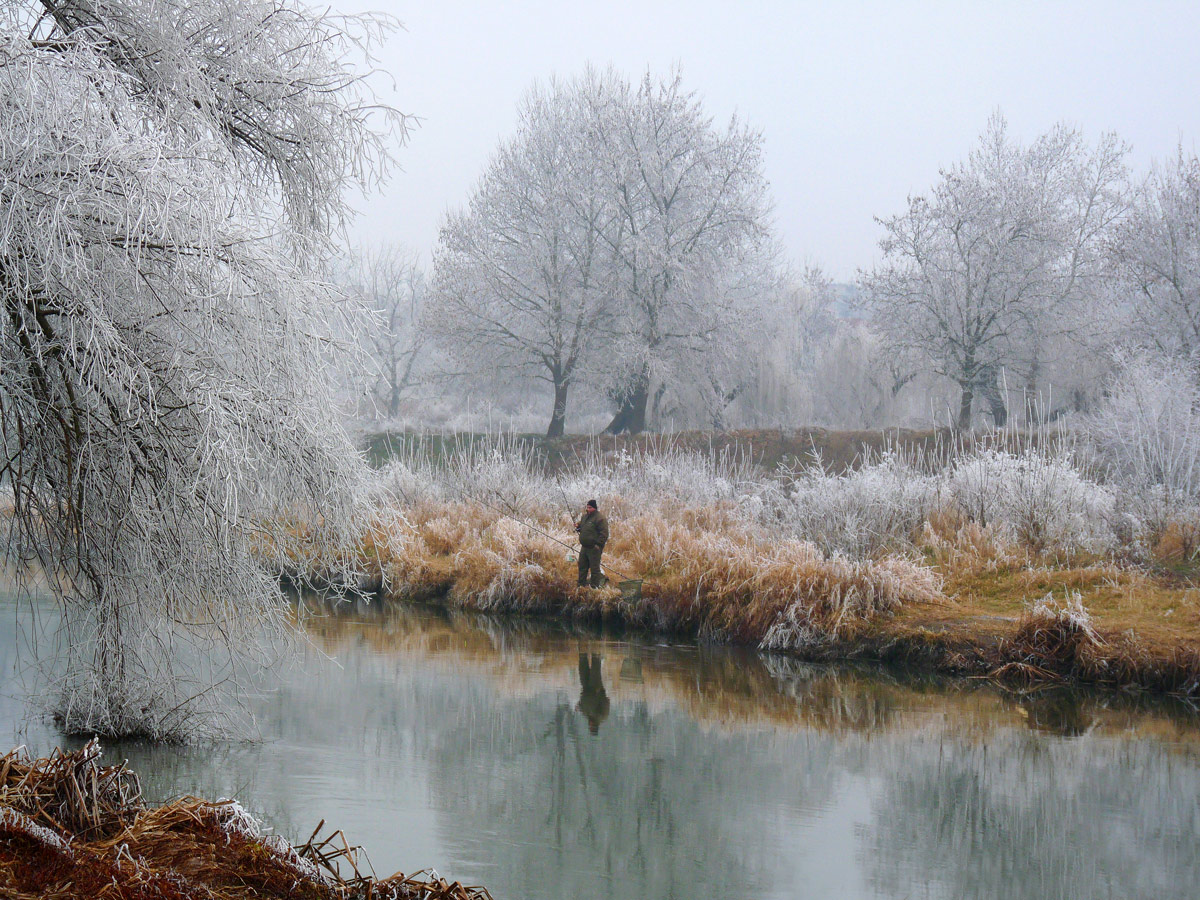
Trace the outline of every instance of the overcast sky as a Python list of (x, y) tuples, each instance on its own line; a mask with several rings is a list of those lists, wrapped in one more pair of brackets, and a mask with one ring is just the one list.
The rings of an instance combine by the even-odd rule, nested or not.
[(518, 98), (534, 80), (580, 72), (586, 63), (611, 64), (634, 78), (647, 69), (663, 74), (678, 63), (688, 88), (699, 93), (718, 122), (735, 112), (764, 134), (766, 173), (772, 185), (777, 230), (791, 260), (820, 264), (835, 279), (848, 280), (876, 258), (879, 228), (872, 218), (901, 211), (908, 195), (928, 190), (940, 167), (966, 156), (994, 108), (1006, 114), (1012, 134), (1024, 143), (1060, 121), (1080, 127), (1089, 139), (1113, 130), (1134, 147), (1131, 162), (1138, 172), (1182, 146), (1194, 153), (1200, 132), (1200, 0), (1177, 2), (983, 2), (869, 2), (654, 0), (511, 0), (507, 2), (332, 0), (340, 9), (386, 11), (405, 25), (379, 51), (379, 65), (392, 74), (383, 99), (422, 120), (399, 155), (401, 166), (381, 193), (365, 202), (353, 236), (360, 241), (396, 241), (428, 257), (445, 211), (462, 206), (498, 141), (513, 131)]

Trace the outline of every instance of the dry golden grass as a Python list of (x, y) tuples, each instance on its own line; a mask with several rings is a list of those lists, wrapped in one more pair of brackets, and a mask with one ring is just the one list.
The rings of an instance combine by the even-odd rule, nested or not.
[[(1194, 695), (1200, 688), (1190, 675), (1200, 657), (1200, 590), (1194, 589), (1190, 534), (1168, 527), (1153, 546), (1151, 563), (1131, 561), (1147, 551), (1142, 544), (1065, 541), (1056, 546), (1024, 544), (1011, 522), (987, 526), (946, 497), (909, 532), (870, 546), (900, 548), (895, 555), (828, 557), (807, 541), (778, 536), (789, 529), (787, 491), (755, 471), (724, 469), (704, 459), (625, 455), (613, 444), (611, 458), (600, 454), (581, 470), (567, 473), (576, 491), (595, 482), (614, 531), (603, 560), (612, 580), (642, 580), (641, 597), (629, 598), (612, 589), (578, 589), (566, 545), (574, 543), (563, 490), (531, 459), (479, 453), (444, 468), (406, 470), (404, 512), (369, 535), (363, 555), (391, 600), (422, 599), (474, 610), (610, 621), (657, 632), (797, 652), (813, 657), (870, 656), (905, 659), (947, 671), (1005, 676), (1019, 657), (1020, 626), (1039, 599), (1077, 594), (1108, 648), (1101, 663), (1043, 666), (1047, 677), (1135, 684)], [(847, 527), (870, 534), (875, 523), (849, 517)]]
[[(612, 579), (642, 579), (641, 597), (626, 598), (613, 588), (577, 589), (575, 564), (566, 558), (573, 539), (566, 516), (554, 511), (527, 509), (520, 521), (469, 503), (424, 500), (394, 522), (395, 533), (373, 537), (367, 563), (378, 567), (388, 598), (433, 600), (469, 610), (607, 621), (651, 631), (794, 652), (818, 658), (852, 655), (904, 659), (947, 671), (1025, 681), (1037, 678), (1131, 684), (1193, 696), (1200, 690), (1200, 594), (1186, 579), (1099, 557), (1038, 551), (1008, 543), (955, 510), (937, 510), (914, 536), (912, 557), (894, 555), (866, 560), (826, 557), (808, 542), (774, 538), (744, 518), (732, 503), (719, 503), (667, 512), (659, 506), (639, 511), (617, 500), (608, 507), (615, 527), (603, 561)], [(1104, 651), (1067, 641), (1059, 651), (1048, 653), (1041, 630), (1025, 628), (1032, 606), (1046, 596), (1064, 597), (1075, 593), (1104, 641)]]
[[(1000, 545), (986, 530), (967, 524), (948, 535), (926, 527), (926, 557), (941, 576), (949, 602), (933, 608), (918, 603), (905, 606), (887, 625), (888, 638), (911, 648), (914, 657), (951, 670), (982, 673), (1022, 683), (1064, 680), (1137, 687), (1195, 698), (1200, 692), (1200, 590), (1186, 573), (1082, 554), (1064, 555)], [(1046, 597), (1063, 604), (1071, 598), (1086, 616), (1088, 629), (1080, 631), (1077, 617), (1046, 614)]]
[(574, 538), (564, 517), (544, 516), (521, 521), (459, 503), (425, 503), (405, 512), (409, 532), (402, 541), (381, 541), (376, 556), (389, 595), (395, 599), (438, 596), (454, 606), (483, 611), (601, 618), (662, 632), (680, 633), (712, 641), (760, 644), (788, 650), (810, 642), (848, 637), (878, 617), (889, 615), (906, 602), (937, 602), (942, 596), (937, 577), (927, 568), (896, 556), (870, 562), (825, 557), (812, 545), (798, 540), (773, 540), (745, 523), (731, 504), (689, 509), (670, 517), (655, 509), (620, 519), (603, 559), (611, 580), (642, 579), (641, 598), (624, 598), (613, 587), (597, 590), (576, 588), (577, 568), (567, 555)]

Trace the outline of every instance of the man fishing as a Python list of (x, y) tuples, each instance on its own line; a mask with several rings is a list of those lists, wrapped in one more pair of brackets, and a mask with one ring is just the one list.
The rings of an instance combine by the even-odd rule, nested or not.
[(590, 587), (597, 588), (603, 586), (607, 580), (601, 572), (601, 556), (609, 535), (609, 528), (605, 516), (599, 512), (597, 502), (593, 499), (586, 502), (583, 516), (574, 526), (580, 540), (581, 548), (578, 558), (578, 586), (586, 586), (589, 582), (588, 574), (590, 569)]

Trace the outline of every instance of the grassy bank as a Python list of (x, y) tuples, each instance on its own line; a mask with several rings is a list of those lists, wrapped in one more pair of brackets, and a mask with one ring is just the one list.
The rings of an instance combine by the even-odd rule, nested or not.
[[(589, 449), (552, 466), (538, 449), (520, 440), (474, 441), (432, 455), (409, 451), (381, 472), (394, 498), (367, 544), (367, 560), (389, 601), (432, 600), (461, 609), (606, 621), (634, 628), (788, 652), (811, 659), (858, 658), (900, 660), (951, 673), (985, 676), (1020, 684), (1066, 681), (1132, 686), (1189, 697), (1200, 696), (1200, 605), (1186, 520), (1151, 521), (1142, 496), (1103, 479), (1101, 471), (1076, 451), (1042, 438), (1008, 448), (982, 442), (947, 453), (864, 450), (843, 468), (797, 463), (764, 470), (752, 448), (699, 450), (668, 444)], [(644, 580), (640, 598), (623, 597), (617, 589), (579, 590), (566, 546), (572, 543), (571, 517), (590, 496), (598, 498), (614, 529), (604, 560), (611, 577)]]
[(16, 750), (0, 758), (0, 896), (21, 900), (28, 898), (163, 900), (219, 900), (248, 897), (347, 900), (366, 897), (397, 900), (491, 900), (486, 890), (448, 883), (436, 876), (398, 874), (380, 879), (358, 872), (354, 852), (340, 831), (321, 839), (316, 833), (301, 847), (268, 832), (236, 802), (184, 798), (153, 809), (142, 800), (137, 775), (123, 766), (102, 766), (98, 744), (94, 742), (80, 750), (31, 761)]

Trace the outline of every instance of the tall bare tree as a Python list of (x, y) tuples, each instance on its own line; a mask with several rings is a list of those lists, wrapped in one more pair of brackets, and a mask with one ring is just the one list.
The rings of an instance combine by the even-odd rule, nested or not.
[(997, 381), (1009, 370), (1036, 380), (1042, 352), (1053, 339), (1087, 326), (1080, 310), (1094, 294), (1103, 271), (1105, 235), (1127, 206), (1124, 185), (1126, 148), (1113, 136), (1104, 136), (1094, 148), (1086, 145), (1078, 132), (1059, 125), (1025, 148), (1009, 139), (1005, 120), (996, 114), (967, 160), (944, 171), (929, 196), (910, 197), (907, 212), (882, 221), (884, 262), (862, 278), (865, 299), (878, 325), (896, 351), (914, 353), (934, 372), (959, 385), (958, 427), (969, 427), (976, 395), (983, 394), (995, 425), (1005, 425), (1009, 412)]
[(394, 245), (358, 249), (350, 254), (338, 271), (338, 281), (367, 314), (362, 341), (372, 364), (367, 371), (370, 395), (375, 407), (389, 419), (397, 418), (403, 401), (412, 395), (420, 378), (422, 356), (428, 342), (428, 332), (419, 325), (426, 300), (427, 286), (425, 275), (415, 254)]
[(768, 227), (767, 185), (761, 171), (761, 136), (732, 120), (724, 130), (714, 127), (695, 95), (684, 91), (678, 74), (663, 82), (648, 76), (636, 88), (616, 73), (589, 70), (578, 78), (532, 89), (522, 105), (517, 136), (503, 144), (471, 198), (469, 211), (451, 216), (441, 235), (428, 325), (464, 367), (541, 379), (552, 385), (554, 397), (548, 435), (563, 433), (569, 388), (583, 377), (620, 406), (609, 431), (640, 431), (646, 427), (648, 410), (671, 393), (702, 403), (717, 423), (749, 379), (750, 366), (737, 356), (762, 320), (758, 306), (772, 289), (774, 250)]
[(1155, 167), (1139, 190), (1130, 215), (1113, 242), (1114, 252), (1132, 307), (1128, 322), (1129, 334), (1140, 343), (1167, 354), (1194, 354), (1200, 346), (1200, 159), (1180, 150), (1173, 161)]

